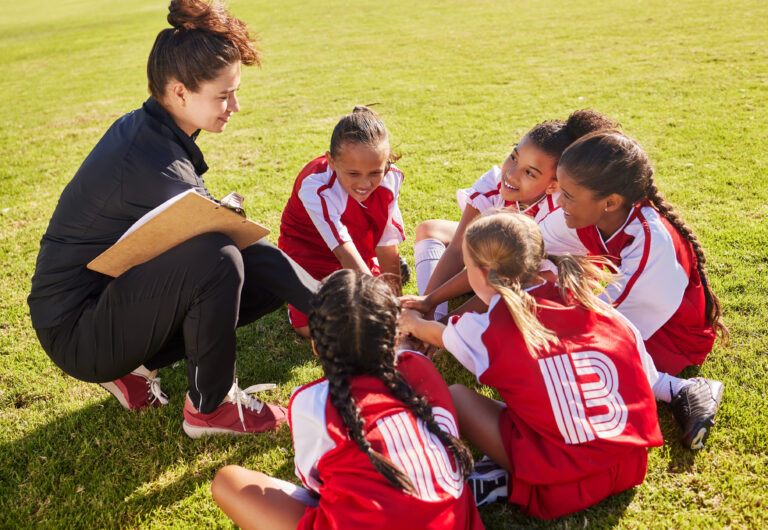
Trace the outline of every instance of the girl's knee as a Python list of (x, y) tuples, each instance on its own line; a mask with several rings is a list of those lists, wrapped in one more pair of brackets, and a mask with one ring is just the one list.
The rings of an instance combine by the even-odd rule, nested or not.
[(431, 220), (423, 221), (417, 226), (415, 234), (415, 242), (430, 238), (441, 240), (438, 236), (440, 232), (439, 227), (440, 219), (433, 219)]
[(232, 465), (227, 465), (219, 470), (216, 474), (211, 484), (211, 492), (214, 499), (217, 503), (224, 496), (233, 491), (237, 476), (245, 469), (240, 466)]

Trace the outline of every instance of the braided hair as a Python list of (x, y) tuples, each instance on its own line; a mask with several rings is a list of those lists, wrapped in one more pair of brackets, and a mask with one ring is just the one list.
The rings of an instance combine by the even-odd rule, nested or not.
[(720, 301), (711, 289), (705, 268), (706, 258), (701, 244), (692, 230), (681, 218), (671, 204), (666, 201), (659, 191), (654, 181), (654, 171), (646, 154), (635, 140), (617, 131), (600, 131), (583, 137), (567, 148), (562, 155), (559, 163), (578, 184), (592, 191), (596, 198), (603, 198), (615, 193), (621, 196), (630, 204), (635, 204), (647, 199), (660, 214), (669, 221), (685, 240), (689, 242), (696, 257), (697, 270), (703, 286), (706, 304), (705, 313), (708, 322), (720, 335), (725, 343), (730, 333), (722, 320), (722, 313)]
[(473, 465), (471, 454), (461, 441), (449, 433), (441, 429), (434, 417), (431, 406), (423, 397), (415, 393), (409, 384), (395, 368), (395, 352), (396, 328), (400, 307), (389, 286), (380, 279), (343, 268), (327, 277), (312, 300), (308, 320), (311, 339), (329, 385), (330, 402), (338, 411), (347, 429), (349, 436), (368, 457), (376, 470), (380, 473), (396, 488), (412, 493), (416, 490), (409, 477), (389, 459), (372, 448), (370, 442), (365, 438), (364, 425), (354, 398), (350, 392), (349, 378), (361, 375), (373, 376), (383, 382), (396, 399), (404, 403), (451, 452), (463, 477), (468, 477)]

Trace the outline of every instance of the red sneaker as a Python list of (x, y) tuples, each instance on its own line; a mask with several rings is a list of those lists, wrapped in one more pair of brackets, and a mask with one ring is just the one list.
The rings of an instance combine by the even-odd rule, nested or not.
[(157, 407), (165, 405), (169, 402), (167, 395), (162, 392), (160, 385), (160, 378), (154, 376), (147, 371), (147, 374), (142, 373), (141, 369), (136, 370), (119, 379), (109, 382), (99, 384), (117, 398), (121, 405), (126, 409), (139, 409), (152, 406)]
[(243, 390), (238, 387), (236, 379), (226, 398), (214, 411), (208, 414), (200, 413), (193, 405), (188, 394), (183, 411), (184, 416), (183, 429), (190, 438), (197, 438), (209, 434), (241, 434), (262, 432), (276, 429), (287, 420), (287, 409), (281, 406), (266, 403), (249, 395), (251, 393), (276, 388), (274, 384), (254, 385)]

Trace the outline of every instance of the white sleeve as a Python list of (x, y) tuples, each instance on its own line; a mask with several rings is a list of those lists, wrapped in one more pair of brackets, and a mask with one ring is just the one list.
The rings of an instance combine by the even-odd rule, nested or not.
[(645, 341), (650, 337), (671, 318), (680, 306), (689, 278), (677, 259), (673, 240), (662, 223), (657, 220), (655, 212), (648, 212), (649, 208), (644, 208), (643, 212), (647, 217), (649, 232), (647, 236), (640, 221), (633, 221), (624, 231), (634, 236), (634, 241), (621, 251), (620, 276), (606, 290), (601, 296), (604, 300), (609, 301), (630, 321), (638, 328)]
[(551, 254), (570, 254), (580, 256), (589, 254), (586, 247), (582, 244), (575, 229), (572, 229), (567, 226), (562, 208), (558, 208), (542, 218), (539, 222), (539, 227), (541, 231), (546, 251)]
[(500, 196), (498, 192), (498, 188), (501, 181), (501, 169), (497, 166), (493, 166), (490, 170), (483, 175), (475, 182), (471, 188), (465, 189), (459, 189), (456, 194), (458, 203), (462, 213), (468, 203), (482, 213), (491, 208), (496, 208), (503, 204), (503, 200), (499, 201)]
[(388, 216), (387, 223), (380, 239), (376, 246), (390, 246), (397, 245), (405, 240), (404, 228), (404, 224), (401, 212), (399, 208), (398, 201), (404, 177), (402, 173), (397, 168), (392, 167), (383, 180), (381, 185), (389, 189), (392, 193), (393, 198), (388, 207)]
[(352, 240), (347, 229), (341, 221), (341, 217), (346, 208), (348, 196), (334, 178), (333, 185), (329, 187), (330, 173), (326, 172), (311, 175), (303, 179), (298, 192), (298, 196), (314, 225), (331, 251), (345, 242)]
[(306, 487), (318, 492), (321, 484), (318, 477), (317, 465), (321, 457), (337, 445), (330, 437), (327, 431), (325, 412), (328, 395), (328, 381), (318, 383), (298, 389), (291, 398), (289, 416), (290, 425), (292, 433), (295, 456), (295, 473)]
[(458, 316), (451, 317), (443, 333), (442, 337), (445, 347), (464, 367), (475, 375), (478, 379), (489, 368), (489, 355), (484, 343), (481, 339), (482, 335), (487, 329), (489, 325), (489, 314), (501, 298), (497, 294), (492, 300), (486, 313), (479, 314), (471, 312)]

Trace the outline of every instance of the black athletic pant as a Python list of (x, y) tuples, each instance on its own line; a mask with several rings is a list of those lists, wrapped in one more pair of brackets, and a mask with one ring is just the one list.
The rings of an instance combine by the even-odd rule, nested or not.
[(120, 378), (143, 364), (152, 371), (186, 357), (190, 397), (198, 411), (211, 413), (225, 397), (234, 380), (236, 327), (247, 324), (276, 309), (286, 301), (303, 311), (308, 311), (310, 298), (319, 285), (303, 268), (269, 242), (262, 240), (240, 251), (228, 237), (216, 232), (198, 236), (127, 272), (111, 281), (99, 297), (88, 301), (81, 312), (57, 327), (37, 330), (42, 346), (56, 364), (71, 376), (88, 382), (103, 382)]

